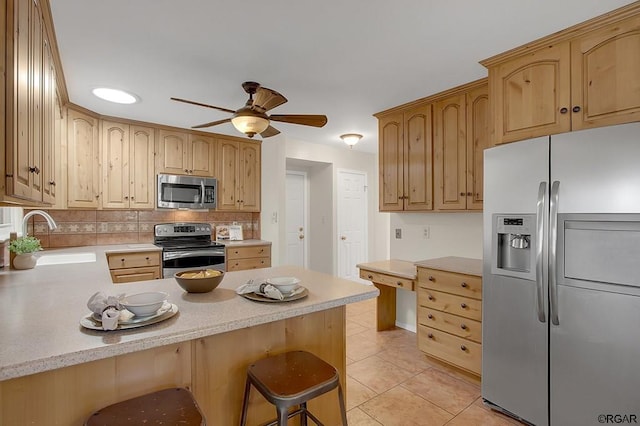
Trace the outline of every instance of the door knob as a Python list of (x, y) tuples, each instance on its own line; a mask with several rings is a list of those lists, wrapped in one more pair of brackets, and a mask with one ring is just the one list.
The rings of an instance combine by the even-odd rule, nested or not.
[(341, 236), (340, 239), (342, 240), (346, 240), (346, 236)]
[(299, 239), (301, 240), (304, 239), (304, 235), (299, 235)]

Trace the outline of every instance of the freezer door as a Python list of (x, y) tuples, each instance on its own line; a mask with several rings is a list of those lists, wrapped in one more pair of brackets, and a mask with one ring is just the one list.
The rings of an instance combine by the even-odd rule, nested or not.
[[(483, 215), (483, 319), (482, 395), (485, 400), (501, 409), (538, 426), (548, 426), (548, 322), (540, 322), (538, 308), (538, 286), (537, 275), (546, 271), (546, 248), (541, 258), (543, 264), (530, 279), (502, 274), (493, 274), (491, 269), (497, 254), (491, 247), (497, 247), (494, 222), (496, 214), (517, 215), (537, 215), (538, 198), (541, 182), (548, 188), (549, 165), (549, 138), (537, 138), (485, 150), (484, 176), (485, 192)], [(544, 226), (548, 226), (548, 217), (543, 213)], [(547, 312), (548, 304), (545, 298), (542, 308)], [(536, 239), (536, 244), (544, 246), (544, 241)]]

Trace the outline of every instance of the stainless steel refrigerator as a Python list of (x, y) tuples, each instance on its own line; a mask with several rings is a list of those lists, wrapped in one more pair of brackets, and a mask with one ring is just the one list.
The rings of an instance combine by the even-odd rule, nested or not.
[(484, 163), (483, 264), (483, 331), (482, 394), (486, 404), (534, 425), (575, 426), (640, 423), (640, 122), (574, 132), (522, 141), (486, 150)]

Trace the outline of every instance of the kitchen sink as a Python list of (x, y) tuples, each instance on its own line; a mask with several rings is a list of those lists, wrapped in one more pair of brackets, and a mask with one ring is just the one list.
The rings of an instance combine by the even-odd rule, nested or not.
[(81, 263), (96, 262), (96, 256), (95, 252), (84, 252), (82, 253), (56, 254), (43, 254), (38, 257), (36, 265), (53, 265), (66, 264)]

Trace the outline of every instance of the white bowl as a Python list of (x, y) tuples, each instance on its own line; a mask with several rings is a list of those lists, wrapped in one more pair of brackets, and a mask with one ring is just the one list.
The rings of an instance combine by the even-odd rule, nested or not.
[(295, 277), (274, 277), (272, 278), (268, 278), (266, 282), (272, 285), (278, 289), (282, 294), (288, 294), (295, 290), (299, 286), (300, 280)]
[(167, 300), (168, 294), (164, 292), (146, 292), (125, 296), (119, 303), (135, 315), (140, 317), (145, 316), (153, 315), (162, 307), (163, 303)]

